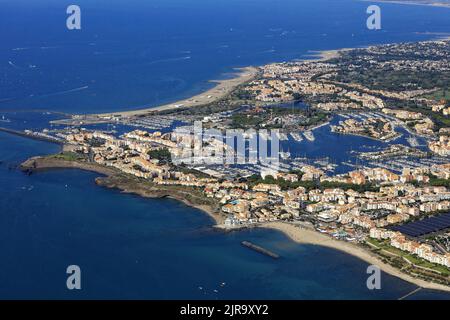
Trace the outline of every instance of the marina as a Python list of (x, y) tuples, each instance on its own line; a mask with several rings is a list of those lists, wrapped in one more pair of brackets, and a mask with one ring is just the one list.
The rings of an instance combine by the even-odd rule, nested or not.
[[(182, 1), (112, 2), (106, 22), (100, 8), (81, 0), (80, 6), (91, 11), (82, 32), (64, 32), (63, 8), (54, 1), (36, 9), (41, 16), (39, 28), (22, 28), (30, 17), (17, 14), (22, 8), (11, 1), (0, 14), (9, 34), (3, 43), (6, 63), (1, 65), (3, 78), (0, 102), (0, 209), (1, 247), (7, 258), (0, 275), (0, 296), (6, 299), (73, 299), (75, 291), (65, 290), (64, 268), (73, 263), (83, 268), (83, 289), (76, 293), (79, 299), (231, 300), (252, 299), (384, 299), (449, 298), (441, 289), (438, 275), (448, 276), (450, 239), (446, 228), (430, 233), (440, 239), (404, 238), (386, 228), (405, 224), (406, 231), (422, 232), (424, 225), (406, 225), (450, 206), (448, 191), (450, 142), (448, 124), (450, 105), (438, 101), (448, 97), (450, 52), (445, 41), (433, 41), (449, 28), (446, 10), (415, 6), (383, 5), (383, 17), (395, 17), (381, 33), (368, 31), (364, 22), (367, 4), (351, 0), (335, 6), (324, 0), (273, 2), (237, 1), (192, 2), (189, 6)], [(421, 245), (418, 267), (393, 256), (379, 256), (381, 250), (369, 251), (364, 242), (369, 240), (387, 250), (392, 246), (414, 256), (413, 248)], [(367, 266), (377, 265), (382, 271), (382, 290), (367, 290)], [(20, 163), (28, 163), (36, 174), (28, 175), (18, 170)], [(318, 53), (318, 49), (359, 48), (343, 55), (337, 50)], [(193, 129), (198, 122), (207, 133), (196, 136)], [(215, 225), (229, 225), (240, 230), (214, 230)], [(228, 129), (248, 131), (239, 136), (225, 133)], [(436, 230), (436, 221), (431, 220), (425, 227)], [(426, 247), (427, 241), (437, 241), (440, 246)], [(242, 144), (242, 135), (255, 138)], [(231, 148), (221, 138), (234, 141)], [(427, 274), (431, 268), (443, 273)], [(339, 124), (342, 132), (331, 132)], [(84, 171), (91, 166), (101, 171)], [(229, 155), (227, 163), (220, 151)], [(417, 24), (408, 23), (420, 16)]]
[(291, 137), (297, 142), (299, 142), (303, 141), (303, 138), (301, 134), (299, 133), (290, 133)]
[(315, 137), (312, 131), (307, 131), (303, 133), (304, 136), (308, 141), (313, 142), (315, 141)]
[(55, 143), (59, 144), (63, 144), (64, 142), (63, 140), (43, 133), (37, 132), (33, 132), (28, 130), (24, 131), (15, 130), (2, 127), (0, 127), (0, 131), (20, 136), (32, 139), (37, 140)]

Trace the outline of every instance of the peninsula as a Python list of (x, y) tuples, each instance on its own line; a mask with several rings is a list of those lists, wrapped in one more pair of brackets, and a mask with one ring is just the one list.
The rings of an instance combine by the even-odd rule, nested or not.
[[(45, 133), (47, 138), (53, 134), (65, 144), (61, 154), (30, 159), (21, 165), (26, 173), (52, 168), (76, 168), (97, 172), (104, 176), (96, 179), (97, 184), (150, 198), (171, 197), (209, 213), (221, 228), (234, 230), (239, 228), (265, 227), (278, 229), (297, 241), (333, 247), (380, 266), (383, 270), (422, 287), (450, 291), (450, 222), (446, 213), (450, 210), (450, 67), (450, 40), (394, 44), (340, 51), (324, 59), (276, 63), (246, 70), (238, 81), (214, 88), (216, 95), (202, 94), (200, 98), (187, 99), (182, 106), (172, 104), (156, 109), (91, 116), (75, 116), (64, 124), (72, 124), (64, 129)], [(336, 119), (333, 130), (341, 134), (366, 136), (386, 143), (386, 149), (359, 155), (365, 164), (345, 173), (334, 173), (332, 164), (290, 159), (290, 152), (280, 152), (281, 164), (277, 170), (260, 163), (244, 166), (208, 164), (227, 147), (227, 142), (210, 136), (195, 137), (191, 131), (196, 120), (208, 128), (223, 132), (230, 129), (278, 129), (278, 140), (293, 143), (315, 143), (314, 131), (327, 126)], [(113, 124), (137, 127), (118, 134), (87, 127), (95, 119)], [(410, 136), (412, 148), (388, 144), (400, 137), (399, 128)], [(185, 154), (187, 148), (194, 147), (196, 152)], [(419, 139), (427, 150), (418, 149)], [(255, 135), (247, 131), (246, 138)]]

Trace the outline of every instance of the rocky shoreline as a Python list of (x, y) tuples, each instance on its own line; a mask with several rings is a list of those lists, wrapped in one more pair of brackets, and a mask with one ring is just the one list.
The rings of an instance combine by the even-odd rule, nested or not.
[(35, 172), (53, 169), (79, 169), (92, 172), (98, 173), (102, 175), (110, 176), (119, 173), (119, 171), (114, 169), (115, 168), (110, 168), (93, 163), (77, 161), (72, 161), (49, 157), (33, 157), (27, 160), (20, 165), (20, 169), (26, 173), (31, 174)]
[(216, 225), (220, 225), (224, 223), (224, 218), (220, 213), (218, 205), (213, 200), (207, 199), (200, 194), (195, 188), (171, 186), (166, 186), (156, 185), (148, 181), (123, 173), (116, 169), (85, 161), (73, 161), (55, 158), (51, 156), (45, 157), (34, 157), (27, 160), (20, 165), (20, 169), (27, 174), (48, 170), (59, 169), (78, 169), (97, 173), (103, 176), (95, 179), (96, 184), (103, 187), (120, 190), (123, 193), (133, 194), (152, 199), (165, 198), (173, 199), (181, 202), (188, 206), (196, 208), (208, 214), (214, 220)]
[[(20, 169), (29, 175), (36, 172), (54, 169), (78, 169), (97, 173), (103, 175), (94, 179), (97, 185), (111, 189), (119, 190), (123, 193), (132, 194), (152, 199), (170, 198), (181, 202), (188, 206), (196, 208), (208, 214), (215, 221), (213, 226), (225, 231), (230, 231), (242, 229), (242, 227), (229, 229), (224, 227), (224, 216), (220, 214), (219, 206), (214, 200), (206, 198), (203, 194), (194, 188), (187, 187), (159, 185), (124, 173), (116, 169), (85, 161), (72, 161), (58, 158), (54, 156), (34, 157), (27, 160), (20, 165)], [(357, 245), (335, 240), (313, 230), (309, 230), (283, 222), (273, 222), (262, 224), (257, 224), (250, 227), (256, 227), (274, 229), (280, 231), (294, 241), (300, 243), (329, 247), (357, 257), (369, 263), (377, 265), (384, 271), (399, 278), (424, 288), (439, 290), (450, 292), (450, 287), (440, 284), (425, 281), (411, 276), (383, 262), (371, 252)]]

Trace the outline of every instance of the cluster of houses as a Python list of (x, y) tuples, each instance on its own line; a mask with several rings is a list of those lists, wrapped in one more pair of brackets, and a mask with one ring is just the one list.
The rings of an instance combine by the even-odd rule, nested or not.
[[(122, 138), (96, 131), (92, 132), (84, 131), (68, 134), (65, 138), (75, 151), (89, 154), (93, 161), (102, 165), (113, 167), (131, 175), (150, 180), (155, 184), (185, 186), (201, 188), (206, 197), (213, 198), (220, 204), (221, 212), (229, 217), (226, 222), (230, 225), (239, 225), (253, 223), (260, 223), (282, 219), (287, 220), (306, 217), (321, 227), (325, 224), (332, 224), (340, 226), (360, 229), (366, 234), (374, 234), (389, 225), (399, 223), (424, 214), (450, 209), (450, 193), (445, 186), (431, 186), (419, 187), (412, 182), (418, 181), (426, 184), (432, 175), (439, 178), (450, 179), (450, 164), (437, 165), (427, 168), (405, 168), (400, 175), (383, 168), (356, 170), (343, 175), (328, 176), (321, 170), (309, 165), (302, 166), (294, 173), (272, 173), (275, 183), (260, 183), (240, 182), (182, 172), (171, 164), (151, 157), (151, 151), (166, 149), (176, 153), (178, 136), (158, 132), (150, 133), (138, 130), (123, 134)], [(320, 183), (330, 182), (359, 185), (363, 186), (369, 184), (380, 186), (378, 191), (357, 191), (350, 189), (334, 188), (322, 189)], [(315, 181), (318, 187), (307, 188), (300, 186), (302, 181)], [(402, 243), (401, 235), (392, 236), (393, 246)], [(287, 183), (288, 188), (280, 188)], [(386, 231), (381, 238), (390, 233)], [(283, 180), (284, 184), (276, 183)], [(399, 248), (406, 246), (402, 244)]]
[(436, 252), (433, 247), (429, 244), (425, 243), (421, 243), (417, 241), (409, 239), (399, 232), (397, 232), (381, 228), (371, 228), (369, 234), (370, 237), (375, 239), (382, 240), (389, 240), (391, 246), (406, 252), (416, 255), (421, 258), (430, 262), (448, 267), (450, 267), (450, 253), (444, 253), (444, 254)]
[(430, 141), (429, 146), (430, 150), (439, 155), (444, 156), (450, 156), (450, 136), (446, 135), (441, 135), (438, 141)]
[(331, 126), (332, 131), (344, 134), (362, 135), (371, 137), (372, 138), (387, 141), (394, 138), (398, 136), (398, 133), (394, 129), (393, 124), (389, 120), (382, 118), (376, 117), (370, 117), (362, 121), (358, 121), (354, 119), (348, 119), (344, 121), (340, 121), (339, 125)]
[(319, 95), (336, 96), (336, 99), (326, 99), (332, 102), (322, 102), (317, 105), (318, 108), (329, 111), (334, 110), (359, 109), (363, 108), (376, 109), (380, 109), (384, 107), (384, 102), (376, 96), (355, 90), (349, 90), (343, 87), (338, 83), (331, 83), (323, 75), (320, 80), (315, 78), (319, 75), (334, 74), (338, 70), (337, 66), (333, 64), (320, 62), (307, 62), (269, 64), (262, 68), (262, 75), (261, 79), (255, 80), (248, 84), (244, 89), (254, 96), (255, 100), (266, 102), (283, 102), (295, 100), (297, 95), (311, 95), (315, 96)]
[[(424, 89), (418, 84), (413, 81), (389, 90), (369, 88), (359, 83), (349, 82), (343, 83), (335, 80), (337, 75), (342, 71), (349, 72), (359, 72), (365, 68), (405, 72), (444, 72), (449, 71), (450, 57), (448, 53), (449, 41), (435, 41), (410, 44), (400, 44), (370, 47), (353, 51), (351, 63), (344, 58), (344, 62), (326, 61), (309, 61), (271, 64), (262, 67), (262, 77), (248, 84), (244, 89), (258, 101), (269, 102), (283, 102), (295, 100), (299, 97), (311, 96), (314, 107), (327, 111), (336, 111), (362, 109), (378, 109), (403, 121), (414, 129), (419, 135), (434, 136), (434, 123), (430, 118), (421, 113), (387, 108), (384, 100), (391, 99), (415, 102), (428, 108), (434, 112), (438, 112), (446, 116), (450, 115), (450, 107), (444, 99), (439, 103), (426, 97), (440, 88), (430, 88)], [(448, 148), (441, 143), (436, 143), (431, 146), (440, 155), (448, 155)], [(385, 54), (392, 56), (399, 56), (395, 59), (384, 59)]]

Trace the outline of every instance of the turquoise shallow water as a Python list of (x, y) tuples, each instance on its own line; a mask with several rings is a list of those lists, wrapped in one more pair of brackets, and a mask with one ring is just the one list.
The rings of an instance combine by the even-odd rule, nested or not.
[[(279, 232), (268, 230), (256, 230), (225, 234), (211, 229), (212, 221), (203, 213), (171, 200), (149, 200), (97, 187), (93, 181), (95, 174), (72, 170), (50, 171), (27, 176), (13, 168), (29, 156), (57, 152), (56, 146), (0, 133), (0, 298), (75, 298), (284, 299), (395, 299), (412, 290), (414, 286), (387, 275), (383, 275), (382, 290), (374, 292), (366, 289), (366, 263), (340, 252), (325, 248), (295, 244)], [(65, 5), (56, 0), (28, 1), (0, 1), (0, 110), (41, 109), (84, 113), (126, 109), (172, 101), (191, 95), (208, 86), (207, 80), (223, 76), (233, 67), (299, 58), (309, 54), (309, 50), (331, 49), (381, 43), (427, 39), (425, 32), (446, 32), (450, 30), (447, 9), (383, 4), (383, 31), (370, 33), (365, 27), (367, 3), (347, 0), (281, 1), (218, 0), (213, 2), (204, 0), (188, 1), (174, 0), (142, 1), (78, 1), (83, 11), (83, 32), (70, 32), (65, 29)], [(82, 271), (82, 291), (67, 291), (65, 268), (71, 264), (78, 264)], [(249, 240), (280, 253), (282, 258), (275, 261), (240, 246), (241, 240)], [(21, 127), (42, 127), (42, 118), (20, 113), (17, 117)], [(448, 294), (423, 290), (412, 298), (450, 298)], [(324, 156), (323, 150), (315, 145), (306, 150), (313, 156)], [(356, 138), (344, 141), (346, 150), (362, 141)]]

